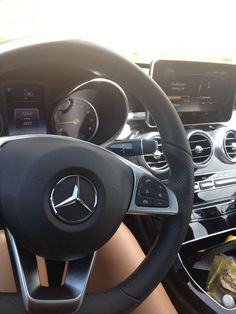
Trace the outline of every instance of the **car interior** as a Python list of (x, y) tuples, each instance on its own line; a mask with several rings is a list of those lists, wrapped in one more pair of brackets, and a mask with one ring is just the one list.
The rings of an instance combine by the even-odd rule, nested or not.
[[(145, 252), (149, 252), (155, 240), (161, 241), (163, 218), (177, 220), (183, 205), (190, 208), (190, 223), (181, 222), (183, 244), (179, 247), (177, 238), (171, 240), (180, 252), (172, 257), (171, 268), (162, 281), (179, 313), (197, 313), (202, 312), (225, 313), (229, 310), (220, 301), (216, 301), (207, 291), (208, 272), (195, 264), (205, 257), (198, 252), (224, 243), (228, 235), (236, 235), (235, 227), (236, 139), (234, 102), (236, 86), (236, 66), (232, 64), (173, 60), (156, 60), (151, 63), (134, 66), (145, 83), (146, 78), (159, 84), (166, 96), (172, 103), (172, 109), (178, 116), (163, 118), (164, 136), (158, 127), (158, 115), (147, 108), (147, 103), (130, 89), (120, 82), (120, 77), (114, 69), (122, 66), (113, 62), (110, 51), (106, 52), (111, 60), (105, 59), (100, 48), (83, 42), (67, 40), (41, 43), (25, 43), (21, 41), (4, 44), (1, 60), (1, 130), (2, 162), (5, 168), (2, 172), (2, 209), (3, 223), (7, 229), (10, 247), (17, 248), (13, 255), (15, 260), (19, 260), (25, 275), (29, 293), (37, 299), (46, 297), (38, 286), (30, 280), (34, 271), (30, 265), (32, 257), (29, 252), (38, 254), (51, 260), (78, 259), (74, 263), (81, 263), (80, 256), (86, 256), (82, 262), (86, 264), (84, 276), (89, 276), (89, 266), (93, 258), (90, 254), (108, 238), (112, 231), (107, 229), (103, 238), (94, 243), (83, 244), (75, 233), (68, 241), (78, 240), (79, 254), (72, 245), (62, 241), (67, 234), (54, 234), (62, 239), (52, 239), (43, 245), (54, 231), (43, 227), (44, 237), (34, 223), (42, 221), (40, 215), (30, 216), (31, 206), (39, 197), (34, 180), (45, 172), (53, 183), (59, 181), (50, 196), (58, 203), (63, 189), (60, 182), (65, 175), (72, 183), (74, 171), (74, 158), (54, 158), (71, 150), (70, 156), (74, 156), (74, 145), (80, 144), (83, 151), (83, 144), (92, 143), (90, 150), (100, 147), (99, 154), (93, 162), (87, 150), (77, 157), (87, 161), (93, 176), (86, 174), (84, 161), (80, 160), (78, 168), (85, 186), (90, 184), (90, 180), (96, 183), (94, 164), (109, 174), (109, 158), (115, 157), (120, 178), (114, 185), (122, 182), (123, 187), (119, 186), (120, 193), (112, 196), (114, 202), (129, 209), (124, 221), (134, 234)], [(171, 160), (164, 148), (164, 138), (170, 129), (177, 133), (174, 120), (182, 121), (191, 152), (191, 162), (182, 156), (177, 161), (180, 171), (170, 168)], [(87, 215), (79, 217), (74, 212), (58, 210), (51, 201), (51, 206), (60, 225), (66, 225), (71, 220), (70, 228), (74, 228), (78, 222), (88, 219)], [(91, 51), (91, 60), (96, 56), (101, 61), (97, 67), (102, 68), (106, 75), (86, 60), (75, 64), (76, 54), (84, 56), (85, 51)], [(136, 183), (126, 184), (124, 177), (129, 177), (128, 168), (122, 166), (127, 162), (133, 170)], [(169, 183), (174, 173), (177, 177), (177, 184), (182, 188), (178, 191)], [(89, 193), (84, 199), (91, 208), (95, 200)], [(54, 166), (49, 169), (44, 165), (53, 159)], [(29, 308), (32, 313), (37, 312), (33, 301)], [(72, 278), (83, 276), (72, 269)], [(133, 184), (134, 193), (130, 201), (130, 188)], [(191, 164), (194, 169), (194, 184), (191, 176)], [(49, 291), (49, 299), (55, 297), (55, 292)], [(18, 178), (11, 183), (15, 172)], [(181, 152), (174, 152), (174, 160)], [(56, 249), (55, 240), (59, 244), (60, 250)], [(56, 250), (50, 250), (51, 241)], [(99, 180), (108, 180), (102, 177), (99, 172)], [(29, 228), (30, 224), (34, 225), (35, 231)], [(105, 159), (105, 167), (99, 159)], [(179, 180), (179, 172), (185, 176)], [(118, 218), (125, 216), (122, 210)], [(113, 218), (103, 216), (111, 222)], [(25, 228), (31, 233), (25, 235)], [(153, 102), (158, 107), (158, 99)], [(63, 298), (64, 290), (59, 297)], [(67, 162), (69, 169), (65, 170)], [(31, 176), (26, 175), (26, 169)]]
[[(138, 307), (161, 282), (178, 313), (236, 313), (236, 102), (236, 62), (213, 60), (190, 60), (169, 57), (153, 59), (148, 62), (132, 62), (115, 52), (95, 43), (78, 39), (57, 39), (21, 38), (0, 43), (0, 225), (5, 234), (18, 293), (0, 293), (0, 313), (51, 313), (64, 314), (68, 313), (103, 314), (128, 313)], [(142, 264), (126, 279), (117, 285), (102, 292), (87, 293), (87, 285), (96, 257), (96, 253), (114, 234), (122, 222), (131, 230), (146, 256)], [(36, 256), (42, 257), (46, 264), (50, 285), (46, 288), (40, 281)]]

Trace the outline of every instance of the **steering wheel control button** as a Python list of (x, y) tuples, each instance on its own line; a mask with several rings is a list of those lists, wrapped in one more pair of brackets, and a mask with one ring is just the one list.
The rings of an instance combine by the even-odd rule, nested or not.
[(153, 205), (153, 199), (151, 198), (146, 197), (142, 196), (137, 196), (136, 199), (136, 205), (144, 207), (152, 207)]
[(151, 178), (144, 176), (140, 179), (140, 183), (147, 187), (153, 187), (153, 180)]
[(151, 197), (153, 197), (153, 190), (151, 188), (144, 186), (142, 188), (141, 186), (140, 194), (144, 196)]
[(166, 200), (162, 200), (154, 199), (153, 204), (154, 207), (168, 207), (169, 206), (169, 202)]
[(95, 210), (97, 202), (97, 191), (94, 185), (91, 181), (84, 177), (77, 175), (70, 175), (60, 180), (53, 189), (51, 193), (50, 201), (54, 214), (61, 220), (65, 222), (70, 224), (74, 224), (79, 223), (87, 219), (92, 215)]
[(136, 200), (136, 204), (137, 206), (148, 207), (168, 207), (169, 205), (169, 201), (168, 194), (165, 187), (159, 182), (154, 179), (150, 178), (146, 176), (142, 176), (138, 185)]

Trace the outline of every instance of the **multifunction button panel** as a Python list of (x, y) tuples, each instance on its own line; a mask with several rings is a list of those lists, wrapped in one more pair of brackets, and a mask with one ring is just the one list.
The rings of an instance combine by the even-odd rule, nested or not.
[(135, 202), (137, 206), (148, 207), (168, 207), (169, 205), (168, 194), (166, 189), (163, 184), (162, 184), (154, 179), (151, 178), (146, 176), (142, 176), (140, 180), (138, 186), (136, 198)]

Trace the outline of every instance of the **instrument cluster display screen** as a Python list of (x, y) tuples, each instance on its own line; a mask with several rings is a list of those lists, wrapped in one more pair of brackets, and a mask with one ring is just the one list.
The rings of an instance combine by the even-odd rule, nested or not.
[(157, 82), (167, 95), (169, 98), (185, 124), (190, 124), (207, 123), (228, 121), (232, 114), (234, 102), (236, 84), (236, 69), (226, 64), (207, 63), (199, 62), (173, 61), (166, 61), (157, 61), (153, 66), (153, 79)]
[(8, 112), (9, 130), (9, 135), (34, 134), (39, 134), (46, 133), (45, 114), (45, 97), (44, 86), (40, 84), (18, 83), (14, 83), (5, 84), (4, 90), (6, 105)]

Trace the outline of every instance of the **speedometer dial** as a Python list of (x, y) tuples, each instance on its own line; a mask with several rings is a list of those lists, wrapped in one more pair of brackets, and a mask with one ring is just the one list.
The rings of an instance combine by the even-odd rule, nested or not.
[(88, 141), (92, 139), (96, 133), (98, 126), (98, 117), (96, 111), (91, 103), (84, 99), (76, 97), (66, 99), (62, 102), (57, 105), (54, 111), (52, 119), (53, 128), (58, 135), (68, 136)]

